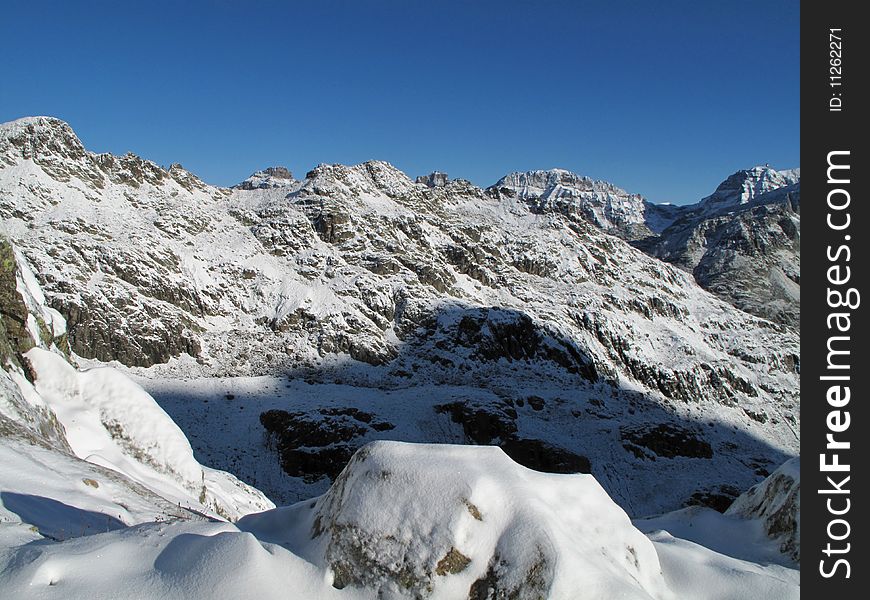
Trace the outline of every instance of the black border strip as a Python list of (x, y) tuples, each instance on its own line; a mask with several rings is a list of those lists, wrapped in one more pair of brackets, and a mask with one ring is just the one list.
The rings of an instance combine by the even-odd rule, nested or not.
[[(867, 153), (870, 107), (863, 80), (867, 75), (869, 24), (858, 15), (862, 3), (806, 1), (801, 5), (801, 180), (803, 223), (803, 256), (801, 341), (802, 349), (802, 468), (801, 581), (805, 597), (838, 599), (865, 598), (870, 567), (866, 560), (870, 535), (867, 530), (868, 490), (866, 437), (870, 431), (867, 393), (870, 370), (865, 362), (863, 348), (869, 342), (866, 314), (870, 297), (866, 282), (870, 226)], [(829, 466), (836, 462), (849, 468)], [(829, 446), (829, 433), (835, 443)]]

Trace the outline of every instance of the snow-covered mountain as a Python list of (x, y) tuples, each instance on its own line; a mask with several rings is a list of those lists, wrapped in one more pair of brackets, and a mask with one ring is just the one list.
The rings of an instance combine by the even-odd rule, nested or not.
[[(248, 500), (237, 526), (206, 514), (216, 504), (199, 505), (177, 485), (192, 461), (184, 438), (147, 395), (122, 374), (104, 367), (80, 372), (66, 362), (63, 318), (44, 305), (44, 297), (27, 265), (8, 243), (0, 240), (0, 348), (3, 352), (0, 384), (0, 586), (9, 597), (86, 599), (95, 597), (226, 598), (283, 598), (291, 588), (296, 597), (325, 599), (541, 597), (601, 600), (614, 597), (648, 599), (742, 597), (799, 598), (799, 574), (774, 555), (747, 561), (721, 545), (721, 533), (743, 533), (740, 553), (746, 553), (746, 532), (775, 521), (771, 534), (782, 535), (795, 515), (793, 491), (783, 502), (767, 481), (746, 494), (746, 509), (693, 529), (685, 540), (654, 527), (666, 523), (680, 525), (668, 516), (638, 524), (652, 532), (645, 537), (590, 475), (549, 475), (522, 468), (494, 447), (374, 443), (359, 449), (325, 496), (273, 511), (254, 490), (235, 482), (232, 500)], [(201, 498), (233, 480), (230, 475), (204, 469)], [(705, 535), (716, 535), (717, 550), (695, 542)], [(791, 506), (791, 521), (782, 518), (783, 506)]]
[(800, 317), (800, 169), (778, 171), (768, 166), (758, 166), (731, 174), (713, 193), (692, 205), (652, 204), (639, 195), (626, 192), (607, 182), (593, 180), (561, 169), (509, 174), (486, 191), (497, 197), (517, 197), (526, 201), (535, 213), (559, 213), (572, 220), (588, 222), (624, 239), (651, 255), (676, 265), (692, 274), (699, 285), (747, 312), (798, 328)]
[(750, 169), (738, 171), (730, 176), (720, 184), (714, 192), (700, 201), (699, 207), (709, 214), (725, 210), (731, 210), (751, 202), (770, 192), (800, 183), (800, 169), (794, 169), (778, 171), (767, 165), (754, 167)]
[(628, 240), (638, 239), (659, 233), (675, 220), (681, 211), (680, 207), (669, 205), (659, 205), (651, 203), (638, 194), (631, 194), (607, 182), (580, 176), (562, 169), (553, 169), (508, 174), (486, 190), (493, 195), (515, 196), (527, 202), (532, 210), (539, 213), (558, 212), (570, 219), (581, 219), (592, 223), (608, 232)]
[[(385, 162), (318, 166), (299, 181), (283, 168), (265, 169), (231, 190), (207, 185), (177, 164), (165, 169), (140, 157), (90, 153), (63, 121), (40, 116), (0, 125), (0, 212), (5, 240), (0, 245), (0, 583), (13, 596), (285, 597), (289, 589), (306, 598), (526, 598), (797, 598), (800, 584), (793, 558), (800, 513), (792, 462), (741, 498), (726, 516), (697, 504), (723, 507), (799, 451), (799, 343), (793, 329), (745, 313), (702, 289), (688, 273), (641, 252), (612, 233), (664, 234), (677, 211), (664, 213), (655, 229), (636, 215), (650, 206), (610, 185), (556, 172), (510, 176), (488, 191), (438, 173), (415, 182)], [(252, 483), (282, 504), (303, 501), (278, 510)], [(750, 208), (781, 187), (747, 198)], [(632, 523), (627, 517), (674, 511)]]
[(659, 235), (638, 241), (636, 245), (653, 255), (690, 271), (700, 285), (743, 310), (797, 328), (800, 322), (800, 170), (776, 171), (768, 167), (756, 167), (749, 170), (737, 172), (722, 183), (714, 193), (697, 204), (684, 207), (684, 213)]
[[(0, 127), (0, 208), (4, 229), (34, 267), (49, 304), (67, 319), (70, 347), (82, 360), (111, 361), (136, 376), (193, 439), (197, 454), (263, 487), (272, 498), (285, 502), (325, 491), (329, 476), (362, 444), (373, 439), (498, 444), (524, 464), (547, 470), (590, 470), (628, 511), (635, 515), (675, 508), (697, 496), (745, 489), (797, 451), (799, 346), (796, 334), (737, 310), (699, 288), (689, 275), (645, 254), (574, 215), (536, 208), (521, 194), (490, 194), (460, 179), (436, 187), (414, 182), (386, 162), (319, 166), (300, 180), (263, 172), (270, 183), (231, 190), (209, 186), (176, 164), (167, 170), (139, 157), (89, 153), (65, 122), (43, 117), (17, 121)], [(219, 417), (229, 435), (214, 436), (207, 429)], [(666, 486), (652, 485), (663, 478), (675, 479)]]

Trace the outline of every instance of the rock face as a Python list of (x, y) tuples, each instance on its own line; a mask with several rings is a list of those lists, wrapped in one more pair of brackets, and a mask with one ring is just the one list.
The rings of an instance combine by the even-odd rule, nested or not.
[(317, 565), (327, 565), (335, 588), (361, 587), (382, 598), (515, 598), (519, 599), (670, 598), (653, 545), (638, 531), (590, 475), (553, 476), (529, 471), (514, 463), (497, 448), (376, 442), (359, 450), (326, 494), (313, 502), (244, 518), (238, 526), (264, 539), (282, 543)]
[(278, 187), (286, 187), (295, 183), (291, 172), (285, 167), (277, 166), (279, 167), (269, 167), (263, 170), (255, 172), (248, 178), (236, 186), (233, 186), (237, 189), (247, 190), (260, 189), (266, 189)]
[(766, 533), (772, 539), (780, 543), (780, 550), (798, 562), (800, 561), (800, 457), (788, 461), (762, 482), (738, 497), (725, 513), (727, 514), (759, 519), (763, 522)]
[[(71, 465), (72, 471), (92, 475), (96, 472), (102, 481), (107, 475), (99, 469), (79, 464), (73, 457), (95, 464), (115, 474), (108, 476), (139, 497), (159, 498), (159, 505), (197, 499), (199, 510), (208, 510), (228, 518), (237, 518), (252, 510), (261, 510), (275, 506), (259, 492), (247, 486), (229, 474), (204, 467), (197, 462), (184, 435), (147, 393), (121, 373), (107, 367), (80, 371), (69, 363), (65, 321), (57, 312), (45, 305), (45, 298), (29, 266), (8, 241), (0, 238), (0, 428), (0, 449), (5, 450), (10, 445), (34, 446), (57, 455), (52, 460)], [(86, 485), (98, 488), (95, 478), (87, 477)], [(4, 494), (9, 491), (6, 486), (16, 484), (4, 482)]]
[(624, 239), (632, 240), (659, 233), (676, 218), (680, 211), (679, 207), (653, 204), (637, 194), (631, 194), (605, 181), (594, 180), (562, 169), (508, 174), (487, 190), (490, 194), (515, 196), (527, 202), (534, 211), (540, 213), (557, 212), (572, 220), (582, 219)]
[[(479, 443), (513, 443), (513, 455), (553, 469), (582, 470), (584, 456), (595, 474), (620, 501), (641, 498), (618, 481), (644, 481), (655, 454), (655, 467), (744, 489), (757, 481), (758, 456), (772, 465), (797, 452), (799, 419), (799, 342), (795, 332), (738, 310), (701, 289), (688, 273), (643, 253), (600, 228), (651, 234), (671, 223), (673, 209), (659, 210), (611, 185), (555, 171), (510, 176), (486, 192), (462, 180), (448, 180), (439, 188), (415, 183), (388, 163), (373, 161), (354, 166), (319, 165), (298, 182), (277, 169), (262, 174), (270, 183), (229, 190), (206, 185), (177, 164), (168, 170), (130, 154), (122, 157), (87, 152), (65, 122), (39, 116), (0, 126), (0, 212), (2, 228), (34, 268), (49, 305), (67, 319), (70, 347), (81, 358), (118, 362), (145, 377), (223, 377), (278, 374), (380, 390), (425, 389), (429, 404), (414, 407), (414, 441), (483, 440), (485, 429), (434, 407), (486, 397), (485, 413), (502, 413), (502, 405), (517, 410), (514, 432)], [(645, 457), (623, 447), (620, 425), (686, 427), (712, 455), (662, 455), (631, 442)], [(658, 510), (665, 501), (681, 504), (698, 486), (668, 489), (680, 499), (647, 496), (637, 509)], [(372, 436), (412, 435), (390, 417), (397, 430), (379, 432), (368, 426), (341, 451), (343, 457)], [(337, 417), (307, 410), (304, 420), (327, 421)], [(746, 442), (726, 447), (726, 439), (740, 434)], [(265, 429), (256, 424), (256, 444)]]
[(415, 179), (415, 183), (425, 185), (431, 188), (443, 187), (447, 185), (448, 177), (446, 173), (436, 171), (424, 176), (419, 176)]
[(372, 414), (353, 408), (340, 409), (332, 408), (320, 408), (315, 413), (291, 412), (273, 409), (260, 414), (260, 421), (267, 432), (270, 442), (280, 454), (282, 467), (289, 475), (315, 481), (324, 475), (334, 479), (361, 444), (358, 440), (371, 431), (388, 431), (394, 428), (392, 424), (375, 418)]
[(55, 447), (62, 451), (71, 452), (64, 428), (51, 408), (38, 398), (26, 394), (36, 377), (35, 369), (25, 354), (34, 348), (40, 348), (60, 353), (67, 352), (65, 321), (60, 315), (45, 305), (45, 300), (30, 269), (8, 240), (0, 235), (0, 442), (7, 439), (18, 439), (31, 443), (40, 443)]
[(639, 195), (626, 192), (607, 182), (593, 180), (561, 169), (509, 174), (487, 189), (495, 197), (517, 197), (526, 201), (535, 213), (560, 213), (573, 221), (582, 220), (624, 239), (645, 252), (690, 272), (700, 286), (748, 313), (798, 328), (800, 319), (800, 169), (777, 171), (767, 165), (733, 173), (710, 195), (696, 204), (679, 206), (652, 204)]

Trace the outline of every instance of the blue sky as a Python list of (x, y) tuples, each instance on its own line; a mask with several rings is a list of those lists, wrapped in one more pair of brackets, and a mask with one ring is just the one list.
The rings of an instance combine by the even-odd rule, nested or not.
[(224, 1), (192, 2), (47, 2), (7, 0), (3, 4), (0, 33), (3, 44), (0, 83), (0, 122), (40, 113), (68, 120), (91, 151), (132, 152), (165, 165), (177, 161), (210, 183), (232, 185), (265, 165), (284, 165), (300, 176), (320, 162), (352, 164), (375, 158), (389, 161), (412, 176), (439, 169), (485, 186), (509, 171), (558, 167), (610, 181), (657, 202), (692, 202), (709, 193), (732, 171), (766, 162), (779, 169), (799, 166), (799, 3), (791, 1), (650, 2), (612, 1), (479, 2), (398, 0), (291, 2)]

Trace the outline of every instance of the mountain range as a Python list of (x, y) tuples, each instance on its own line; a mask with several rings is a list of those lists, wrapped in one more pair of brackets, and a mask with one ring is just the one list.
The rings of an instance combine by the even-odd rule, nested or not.
[[(66, 122), (39, 116), (0, 125), (0, 213), (6, 250), (1, 308), (6, 331), (2, 444), (26, 472), (35, 461), (84, 473), (77, 480), (103, 481), (110, 473), (145, 510), (121, 512), (109, 531), (142, 521), (159, 506), (166, 520), (244, 517), (238, 527), (331, 571), (332, 588), (364, 588), (399, 597), (458, 597), (442, 585), (437, 571), (456, 572), (457, 588), (525, 597), (561, 597), (576, 585), (568, 572), (553, 567), (587, 532), (556, 542), (527, 538), (540, 547), (540, 561), (492, 538), (494, 546), (461, 553), (457, 512), (443, 512), (445, 530), (427, 543), (434, 554), (395, 544), (387, 534), (396, 524), (349, 509), (394, 496), (408, 515), (436, 510), (392, 480), (392, 473), (412, 473), (414, 461), (451, 461), (472, 474), (479, 463), (513, 481), (515, 462), (540, 472), (592, 474), (602, 494), (635, 519), (668, 512), (669, 527), (691, 527), (711, 507), (721, 511), (799, 452), (799, 172), (757, 167), (730, 175), (711, 195), (690, 206), (656, 205), (610, 184), (556, 169), (509, 174), (487, 189), (437, 173), (412, 179), (386, 162), (318, 166), (299, 180), (281, 166), (263, 169), (231, 189), (208, 185), (176, 163), (167, 169), (134, 155), (89, 153)], [(655, 519), (634, 526), (613, 516), (637, 556), (625, 564), (615, 545), (603, 563), (574, 557), (627, 597), (666, 598), (675, 587), (661, 578), (659, 559), (676, 547), (654, 532)], [(778, 486), (762, 487), (722, 523), (796, 513), (795, 500)], [(782, 565), (799, 557), (799, 515), (758, 538), (782, 549)], [(543, 518), (535, 510), (491, 508), (520, 529)], [(558, 483), (570, 475), (544, 475), (540, 485), (584, 497), (586, 483)], [(478, 520), (461, 499), (488, 485), (470, 475), (456, 492), (457, 510)], [(458, 450), (441, 456), (431, 443), (500, 447), (500, 454)], [(443, 486), (446, 474), (434, 468), (418, 489)], [(372, 547), (409, 564), (406, 571), (367, 553)], [(260, 511), (322, 495), (308, 514), (305, 502), (274, 513)], [(83, 487), (88, 515), (106, 511)], [(305, 543), (293, 523), (323, 532)], [(373, 472), (385, 472), (382, 486), (365, 483)], [(364, 548), (358, 544), (364, 522), (372, 526)], [(776, 480), (798, 481), (794, 468)], [(603, 575), (619, 564), (617, 579)], [(521, 582), (506, 573), (525, 571)]]

